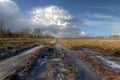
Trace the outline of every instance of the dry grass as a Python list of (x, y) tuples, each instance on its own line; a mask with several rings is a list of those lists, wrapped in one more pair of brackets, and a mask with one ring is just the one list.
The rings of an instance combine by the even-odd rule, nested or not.
[(64, 73), (64, 77), (65, 76), (67, 80), (78, 80), (77, 76), (77, 72), (76, 68), (75, 68), (72, 66), (70, 61), (68, 60), (63, 60), (64, 68), (65, 68), (70, 72)]
[(105, 53), (109, 54), (118, 55), (116, 56), (120, 55), (120, 47), (119, 43), (120, 45), (120, 40), (111, 40), (97, 39), (60, 39), (59, 41), (64, 45), (70, 48), (71, 49), (90, 49), (100, 52), (104, 54)]

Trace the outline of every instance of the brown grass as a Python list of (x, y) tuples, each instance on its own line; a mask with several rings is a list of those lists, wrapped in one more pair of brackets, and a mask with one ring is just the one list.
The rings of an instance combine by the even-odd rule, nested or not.
[(110, 54), (120, 56), (120, 47), (119, 43), (120, 45), (120, 40), (111, 40), (97, 39), (60, 39), (59, 41), (64, 45), (70, 48), (71, 49), (85, 49), (89, 50), (87, 49), (92, 49), (92, 50), (100, 52), (104, 54), (107, 54), (105, 53)]

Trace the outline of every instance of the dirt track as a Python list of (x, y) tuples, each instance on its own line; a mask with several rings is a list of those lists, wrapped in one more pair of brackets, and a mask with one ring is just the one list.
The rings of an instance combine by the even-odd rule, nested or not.
[[(72, 50), (69, 49), (57, 41), (55, 47), (57, 50), (62, 52), (63, 51), (66, 55), (68, 59), (72, 61), (72, 63), (77, 70), (77, 75), (79, 79), (80, 80), (102, 80), (100, 76), (101, 75), (99, 75), (90, 68), (90, 64), (89, 66), (84, 60), (79, 57), (79, 55), (78, 51)], [(18, 55), (7, 59), (3, 61), (0, 62), (0, 79), (1, 79), (12, 72), (14, 69), (24, 62), (24, 61), (27, 57), (31, 53), (41, 48), (42, 48), (42, 46), (38, 46), (36, 47), (35, 47)], [(25, 80), (31, 80), (32, 77), (32, 80), (40, 80), (38, 79), (44, 80), (42, 79), (46, 80), (50, 80), (50, 79), (47, 73), (49, 72), (50, 74), (50, 72), (46, 66), (48, 65), (49, 61), (45, 60), (41, 58), (40, 58), (36, 59), (38, 60), (40, 59), (40, 63), (39, 60), (34, 67), (28, 72), (28, 76), (26, 76)], [(51, 77), (51, 80), (57, 80), (53, 77)], [(45, 62), (42, 66), (40, 64), (42, 63)], [(45, 52), (42, 54), (46, 53), (50, 53), (48, 52)], [(55, 52), (58, 53), (60, 52)], [(50, 70), (52, 69), (51, 67)]]
[(81, 80), (102, 80), (98, 74), (97, 74), (93, 71), (91, 69), (82, 59), (81, 60), (79, 56), (78, 56), (76, 51), (73, 51), (67, 48), (60, 43), (58, 41), (56, 44), (56, 48), (61, 49), (65, 52), (68, 57), (74, 62), (76, 66), (78, 71), (78, 75), (80, 79)]

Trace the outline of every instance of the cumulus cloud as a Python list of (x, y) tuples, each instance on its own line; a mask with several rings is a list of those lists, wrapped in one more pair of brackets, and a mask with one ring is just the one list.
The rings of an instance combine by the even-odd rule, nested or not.
[(34, 8), (31, 13), (32, 14), (32, 18), (33, 22), (38, 23), (40, 24), (49, 26), (50, 25), (54, 25), (62, 27), (64, 27), (68, 26), (69, 23), (67, 21), (71, 19), (72, 19), (72, 17), (68, 12), (64, 10), (59, 8), (60, 7), (54, 6), (47, 6), (49, 7), (40, 8), (42, 7)]
[(28, 27), (33, 28), (37, 27), (40, 28), (43, 33), (48, 34), (55, 35), (53, 36), (60, 37), (79, 37), (81, 36), (81, 32), (82, 30), (77, 27), (81, 26), (82, 22), (77, 19), (70, 14), (67, 10), (64, 10), (64, 9), (57, 6), (53, 6), (52, 4), (52, 6), (42, 7), (38, 7), (34, 8), (26, 14), (25, 14), (21, 12), (19, 7), (14, 1), (10, 0), (0, 0), (0, 20), (3, 20), (4, 24), (4, 28), (9, 29), (11, 29), (13, 31), (19, 31), (23, 28)]

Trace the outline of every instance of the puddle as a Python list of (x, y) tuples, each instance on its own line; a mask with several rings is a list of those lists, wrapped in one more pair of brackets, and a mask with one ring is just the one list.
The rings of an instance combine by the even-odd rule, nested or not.
[(120, 63), (119, 63), (112, 61), (109, 60), (104, 58), (105, 57), (99, 56), (95, 56), (100, 59), (106, 63), (107, 63), (108, 66), (112, 68), (119, 69), (120, 71)]
[(44, 59), (41, 58), (37, 60), (38, 64), (41, 66), (46, 63), (47, 63), (48, 60), (45, 58), (46, 59), (42, 58)]

